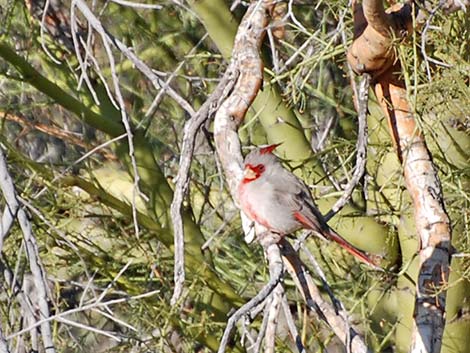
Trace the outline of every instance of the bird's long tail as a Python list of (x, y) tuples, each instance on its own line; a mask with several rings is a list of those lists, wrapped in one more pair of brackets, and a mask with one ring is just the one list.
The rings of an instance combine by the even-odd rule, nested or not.
[(384, 270), (379, 266), (364, 252), (360, 250), (346, 240), (333, 230), (324, 222), (320, 220), (321, 215), (317, 214), (313, 217), (314, 221), (311, 220), (311, 218), (297, 211), (294, 215), (296, 219), (302, 223), (306, 228), (311, 229), (326, 238), (334, 241), (351, 254), (363, 262), (377, 270)]
[(379, 266), (364, 252), (360, 250), (351, 244), (338, 234), (330, 228), (323, 234), (328, 238), (334, 241), (347, 251), (358, 259), (377, 270), (384, 270)]

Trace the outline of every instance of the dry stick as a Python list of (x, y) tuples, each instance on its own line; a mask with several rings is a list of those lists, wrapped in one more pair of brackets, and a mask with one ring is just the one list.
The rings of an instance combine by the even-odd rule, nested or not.
[(309, 307), (315, 309), (323, 320), (327, 322), (330, 327), (335, 334), (352, 353), (365, 353), (369, 352), (364, 340), (357, 331), (349, 323), (347, 313), (343, 310), (339, 310), (322, 298), (319, 290), (314, 283), (294, 249), (289, 242), (284, 239), (281, 240), (283, 260), (287, 270), (291, 275)]
[[(10, 208), (17, 211), (17, 217), (23, 234), (27, 256), (37, 292), (39, 309), (40, 316), (46, 318), (50, 316), (47, 298), (47, 289), (44, 272), (39, 254), (38, 247), (36, 240), (33, 234), (31, 224), (26, 213), (23, 208), (20, 208), (12, 178), (9, 174), (6, 161), (2, 150), (0, 148), (0, 185), (5, 199)], [(46, 353), (55, 353), (51, 328), (49, 322), (45, 322), (40, 326), (44, 347)]]
[(21, 335), (25, 333), (34, 329), (40, 325), (47, 323), (54, 320), (64, 319), (66, 316), (77, 313), (98, 308), (106, 307), (111, 305), (130, 302), (132, 300), (138, 300), (138, 299), (150, 297), (160, 292), (160, 290), (156, 290), (134, 296), (123, 298), (112, 299), (112, 300), (102, 302), (103, 296), (100, 296), (97, 300), (92, 303), (76, 308), (65, 311), (54, 315), (44, 319), (34, 324), (23, 329), (8, 336), (7, 337), (8, 340)]
[[(19, 205), (15, 197), (11, 203), (7, 203), (4, 209), (0, 226), (0, 253), (2, 250), (4, 241), (9, 234), (10, 231), (15, 219), (16, 219)], [(4, 187), (9, 189), (6, 191), (2, 189), (4, 195), (6, 192), (12, 195), (16, 194), (15, 193), (13, 183), (5, 183)], [(0, 176), (2, 179), (7, 177), (2, 173)], [(1, 171), (2, 172), (8, 173), (6, 169)]]
[[(134, 227), (136, 236), (139, 237), (139, 229), (137, 216), (136, 197), (141, 194), (139, 187), (139, 177), (136, 159), (135, 158), (133, 136), (123, 97), (121, 92), (119, 79), (116, 70), (114, 57), (110, 45), (112, 42), (100, 21), (96, 19), (96, 21), (90, 15), (92, 13), (86, 5), (84, 6), (77, 6), (85, 17), (86, 17), (94, 29), (100, 34), (110, 66), (114, 92), (117, 97), (119, 107), (118, 107), (121, 114), (121, 120), (125, 128), (127, 134), (128, 144), (128, 154), (130, 158), (133, 170), (134, 184), (132, 198), (132, 211)], [(72, 23), (76, 23), (74, 16), (75, 3), (84, 3), (80, 0), (73, 0), (71, 10)], [(86, 71), (86, 68), (82, 67), (82, 72)], [(75, 47), (78, 48), (78, 43), (75, 43)], [(77, 50), (77, 56), (80, 56), (79, 52)], [(76, 37), (74, 35), (74, 42), (76, 41)]]
[(7, 204), (4, 208), (0, 226), (0, 253), (2, 250), (4, 241), (9, 234), (10, 231), (16, 217), (17, 209), (13, 209)]
[(267, 314), (269, 310), (269, 306), (271, 301), (271, 297), (267, 297), (265, 301), (265, 305), (262, 323), (255, 342), (253, 346), (251, 351), (254, 353), (259, 353), (261, 349), (261, 347), (266, 331), (268, 323), (269, 316)]
[(3, 334), (3, 332), (0, 324), (0, 353), (10, 353), (7, 342)]
[[(18, 209), (18, 220), (24, 236), (25, 246), (27, 257), (29, 260), (30, 267), (33, 277), (34, 284), (37, 290), (38, 303), (40, 316), (48, 318), (50, 315), (48, 301), (48, 290), (45, 278), (45, 274), (39, 254), (38, 245), (34, 236), (29, 218), (23, 208)], [(55, 351), (54, 344), (52, 338), (52, 331), (49, 323), (40, 324), (40, 329), (44, 347), (46, 353), (54, 353)]]
[(189, 173), (194, 151), (197, 133), (202, 125), (219, 107), (234, 84), (234, 79), (231, 71), (227, 70), (224, 76), (214, 91), (201, 107), (197, 113), (185, 124), (179, 168), (176, 178), (176, 182), (173, 200), (171, 206), (171, 217), (173, 225), (175, 253), (174, 277), (175, 285), (173, 295), (171, 299), (171, 304), (174, 305), (181, 296), (185, 279), (184, 258), (184, 232), (183, 221), (181, 211), (183, 200), (188, 188), (189, 180)]
[(191, 116), (195, 114), (195, 112), (191, 105), (173, 89), (170, 87), (165, 87), (165, 83), (129, 48), (119, 40), (113, 37), (106, 29), (88, 7), (86, 3), (82, 0), (74, 0), (73, 4), (78, 7), (85, 16), (91, 26), (96, 29), (98, 28), (102, 28), (106, 34), (107, 40), (120, 50), (123, 55), (134, 64), (136, 68), (150, 80), (155, 88), (159, 90), (164, 86), (166, 89), (166, 93), (177, 103)]
[(122, 0), (110, 0), (113, 2), (123, 6), (131, 7), (141, 9), (150, 9), (159, 10), (163, 8), (163, 6), (161, 5), (147, 4), (134, 2), (130, 1)]
[(293, 318), (292, 313), (289, 306), (285, 293), (282, 299), (282, 306), (283, 310), (287, 323), (289, 329), (292, 337), (295, 339), (295, 343), (298, 351), (300, 353), (306, 353), (302, 342)]
[[(80, 42), (77, 35), (78, 30), (77, 19), (75, 15), (75, 5), (72, 1), (70, 12), (70, 28), (76, 57), (79, 63), (81, 74), (78, 80), (78, 85), (77, 89), (81, 89), (81, 85), (84, 79), (86, 85), (89, 90), (92, 97), (96, 105), (100, 104), (98, 97), (90, 78), (87, 73), (88, 51), (86, 53), (85, 62), (82, 57), (81, 52), (79, 45)], [(106, 90), (111, 101), (113, 105), (117, 108), (117, 107), (110, 91), (107, 85), (105, 84)], [(90, 27), (90, 31), (89, 35), (91, 35), (91, 23), (89, 20)], [(87, 16), (84, 17), (87, 18)]]
[(282, 302), (284, 291), (282, 284), (283, 283), (279, 283), (274, 290), (272, 294), (272, 300), (269, 309), (268, 314), (268, 318), (265, 336), (265, 353), (275, 353), (275, 337), (278, 320), (279, 313)]
[(267, 257), (270, 262), (270, 281), (249, 301), (234, 313), (229, 319), (221, 341), (219, 346), (218, 353), (224, 353), (225, 351), (232, 332), (236, 324), (242, 317), (246, 315), (254, 308), (265, 300), (273, 291), (280, 282), (281, 282), (283, 270), (279, 247), (275, 244), (271, 244), (266, 248)]
[(357, 151), (356, 156), (356, 166), (352, 177), (345, 189), (343, 194), (335, 203), (330, 211), (324, 216), (326, 222), (330, 219), (343, 208), (350, 198), (354, 190), (360, 181), (360, 180), (364, 174), (365, 170), (367, 155), (367, 136), (368, 138), (367, 123), (368, 94), (371, 77), (369, 74), (364, 74), (359, 87), (358, 106), (358, 135), (356, 147)]
[[(23, 325), (27, 324), (35, 321), (34, 316), (35, 316), (33, 307), (32, 298), (30, 297), (31, 291), (25, 291), (16, 280), (16, 276), (9, 267), (4, 258), (0, 254), (0, 269), (3, 273), (3, 277), (6, 285), (15, 296), (20, 305), (21, 311), (20, 315), (20, 319), (24, 321)], [(37, 334), (36, 330), (31, 333), (31, 344), (32, 348), (37, 347), (34, 349), (38, 350), (37, 339), (36, 340)], [(11, 326), (15, 325), (15, 320), (11, 313), (8, 319)], [(18, 253), (21, 254), (24, 242), (22, 242), (21, 247)], [(24, 276), (23, 278), (23, 285), (24, 283)], [(7, 336), (5, 339), (8, 340)]]
[(56, 59), (48, 49), (45, 43), (45, 30), (47, 30), (46, 21), (48, 9), (50, 4), (49, 0), (46, 0), (44, 6), (40, 24), (40, 43), (42, 48), (48, 57), (56, 64), (60, 65), (61, 61)]

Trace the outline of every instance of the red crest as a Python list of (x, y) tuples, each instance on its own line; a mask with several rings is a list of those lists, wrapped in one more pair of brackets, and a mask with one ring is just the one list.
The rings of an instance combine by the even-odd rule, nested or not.
[(279, 144), (275, 144), (269, 145), (265, 147), (260, 148), (260, 154), (265, 154), (272, 153), (278, 146), (282, 144), (283, 143), (277, 143)]

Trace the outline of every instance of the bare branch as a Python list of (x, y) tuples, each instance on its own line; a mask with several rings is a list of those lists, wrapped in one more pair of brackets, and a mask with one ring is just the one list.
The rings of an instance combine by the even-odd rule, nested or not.
[(356, 164), (352, 178), (344, 189), (342, 196), (337, 200), (330, 211), (325, 216), (325, 222), (329, 220), (344, 207), (351, 197), (354, 190), (359, 183), (364, 174), (366, 165), (367, 153), (367, 140), (368, 136), (367, 127), (367, 118), (368, 94), (371, 77), (369, 74), (364, 74), (359, 88), (358, 105), (358, 134), (356, 148)]
[(322, 319), (326, 321), (338, 338), (342, 341), (346, 348), (350, 349), (354, 353), (364, 353), (369, 352), (364, 340), (355, 328), (350, 325), (347, 313), (343, 310), (338, 310), (338, 308), (324, 300), (321, 295), (319, 290), (316, 286), (293, 248), (289, 242), (284, 239), (281, 241), (283, 258), (286, 268), (298, 287), (309, 307), (317, 312)]
[(0, 324), (0, 353), (10, 353), (7, 342), (3, 334), (3, 332)]
[(154, 4), (147, 4), (134, 2), (130, 1), (122, 0), (110, 0), (113, 2), (123, 6), (131, 7), (141, 9), (151, 9), (158, 10), (163, 8), (163, 6)]
[(170, 87), (166, 87), (164, 82), (130, 49), (126, 45), (116, 38), (115, 38), (103, 27), (101, 23), (88, 7), (83, 0), (74, 0), (71, 4), (78, 7), (93, 28), (103, 34), (104, 38), (118, 48), (122, 53), (126, 57), (134, 64), (136, 68), (144, 74), (152, 83), (157, 90), (166, 88), (166, 93), (178, 103), (186, 112), (192, 116), (195, 112), (191, 105), (175, 91)]
[(279, 313), (282, 300), (284, 294), (284, 290), (282, 285), (280, 282), (275, 288), (272, 294), (272, 300), (270, 304), (268, 313), (267, 314), (268, 318), (265, 336), (265, 353), (275, 353), (275, 345), (276, 331), (278, 320)]
[(226, 349), (231, 334), (236, 324), (242, 317), (246, 315), (254, 308), (265, 300), (272, 292), (280, 282), (282, 278), (283, 268), (279, 248), (276, 244), (270, 244), (266, 250), (270, 268), (270, 280), (253, 298), (234, 313), (229, 319), (221, 341), (219, 346), (218, 353), (224, 353)]
[[(27, 256), (37, 292), (40, 317), (47, 318), (50, 316), (48, 302), (48, 293), (44, 271), (40, 257), (37, 243), (32, 230), (31, 224), (27, 215), (23, 208), (20, 208), (12, 178), (9, 174), (6, 161), (2, 150), (0, 147), (0, 186), (7, 204), (11, 210), (17, 210), (17, 215), (20, 226), (23, 233)], [(44, 348), (46, 353), (55, 353), (54, 344), (52, 338), (52, 332), (49, 322), (44, 322), (40, 327)]]
[(175, 283), (174, 292), (170, 303), (174, 305), (181, 295), (185, 278), (184, 265), (184, 234), (183, 221), (181, 211), (183, 200), (188, 188), (189, 180), (189, 173), (194, 150), (197, 133), (202, 125), (220, 106), (235, 83), (231, 71), (227, 70), (224, 76), (215, 90), (198, 111), (185, 125), (178, 173), (176, 177), (176, 182), (173, 200), (171, 206), (171, 215), (174, 233), (175, 257), (174, 279)]
[(282, 307), (289, 329), (291, 336), (294, 338), (298, 352), (301, 353), (306, 353), (296, 326), (288, 303), (286, 295), (284, 294), (282, 301)]

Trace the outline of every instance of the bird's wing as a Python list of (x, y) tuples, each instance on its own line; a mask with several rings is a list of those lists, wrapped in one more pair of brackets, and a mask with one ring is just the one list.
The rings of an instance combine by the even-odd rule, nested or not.
[(283, 183), (276, 183), (276, 189), (275, 191), (280, 201), (280, 203), (288, 207), (292, 211), (293, 215), (299, 222), (303, 224), (305, 228), (309, 228), (317, 232), (321, 232), (328, 229), (328, 225), (324, 221), (322, 216), (315, 204), (308, 188), (303, 181), (298, 178), (293, 174), (283, 169), (285, 175), (282, 176)]
[(360, 260), (376, 269), (380, 269), (367, 254), (355, 247), (328, 226), (315, 204), (307, 186), (299, 179), (294, 175), (286, 171), (285, 179), (285, 183), (279, 185), (276, 191), (281, 203), (288, 206), (292, 211), (295, 218), (306, 228), (312, 229), (316, 235), (333, 241), (337, 243), (347, 251)]

